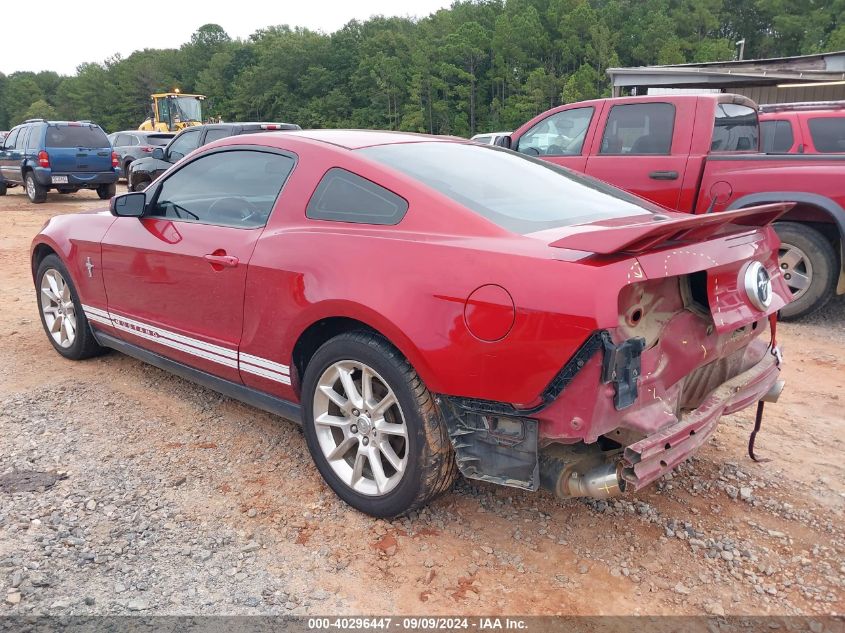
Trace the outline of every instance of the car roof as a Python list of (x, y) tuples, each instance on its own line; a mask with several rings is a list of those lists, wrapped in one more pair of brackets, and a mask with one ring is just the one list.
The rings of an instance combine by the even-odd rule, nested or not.
[(461, 142), (468, 143), (467, 139), (456, 137), (438, 136), (423, 134), (377, 130), (337, 129), (322, 129), (320, 130), (308, 130), (286, 131), (285, 135), (305, 138), (330, 144), (349, 149), (357, 149), (374, 146), (405, 143), (434, 142)]

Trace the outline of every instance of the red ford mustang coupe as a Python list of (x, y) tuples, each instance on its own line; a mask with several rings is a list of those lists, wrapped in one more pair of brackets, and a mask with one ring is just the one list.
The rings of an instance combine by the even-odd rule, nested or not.
[(33, 241), (32, 264), (40, 314), (49, 341), (63, 357), (79, 360), (112, 348), (302, 424), (315, 464), (330, 487), (351, 506), (376, 516), (398, 516), (448, 490), (459, 470), (465, 476), (530, 490), (545, 486), (561, 496), (608, 496), (647, 485), (687, 458), (711, 436), (721, 416), (779, 394), (778, 358), (773, 335), (774, 315), (791, 297), (777, 266), (778, 240), (769, 224), (788, 208), (780, 205), (695, 216), (670, 213), (600, 182), (520, 154), (449, 138), (369, 131), (303, 131), (228, 138), (199, 149), (169, 170), (144, 192), (113, 197), (108, 211), (54, 217)]

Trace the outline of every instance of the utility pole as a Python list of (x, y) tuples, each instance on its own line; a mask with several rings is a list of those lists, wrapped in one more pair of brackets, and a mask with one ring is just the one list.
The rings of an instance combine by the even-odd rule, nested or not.
[(740, 61), (744, 59), (744, 49), (746, 41), (744, 37), (742, 39), (736, 42), (735, 45), (740, 47), (739, 49), (738, 60)]

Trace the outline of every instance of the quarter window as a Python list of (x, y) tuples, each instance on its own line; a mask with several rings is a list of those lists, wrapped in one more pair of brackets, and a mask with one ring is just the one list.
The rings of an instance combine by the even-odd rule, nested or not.
[(242, 228), (253, 228), (265, 225), (277, 198), (294, 165), (294, 160), (289, 156), (253, 150), (232, 150), (206, 155), (192, 161), (164, 180), (148, 215), (186, 221)]
[(27, 150), (32, 151), (39, 149), (41, 134), (42, 127), (38, 125), (34, 125), (31, 129), (27, 145)]
[(174, 162), (184, 157), (199, 146), (200, 134), (199, 130), (188, 130), (179, 135), (170, 146), (168, 152), (170, 160)]
[(815, 147), (818, 152), (845, 152), (845, 117), (834, 117), (820, 118), (818, 117), (809, 119), (808, 123), (811, 136)]
[(609, 155), (670, 155), (675, 117), (675, 107), (668, 103), (646, 103), (644, 104), (629, 104), (613, 106), (610, 111), (601, 144), (600, 154)]
[(206, 133), (206, 137), (205, 142), (207, 144), (212, 142), (232, 135), (232, 132), (228, 129), (223, 128), (219, 129), (209, 129)]
[(517, 148), (519, 152), (530, 155), (563, 156), (581, 154), (587, 131), (594, 112), (594, 108), (586, 107), (567, 110), (554, 114), (541, 121), (522, 136), (519, 141)]
[(401, 221), (408, 209), (408, 202), (396, 194), (368, 180), (341, 168), (332, 168), (324, 176), (318, 185), (306, 208), (306, 216), (313, 219), (330, 220), (345, 222), (384, 225), (394, 225)]
[(789, 152), (794, 142), (794, 138), (791, 123), (786, 120), (773, 120), (761, 122), (760, 125), (762, 151), (766, 153), (784, 153)]

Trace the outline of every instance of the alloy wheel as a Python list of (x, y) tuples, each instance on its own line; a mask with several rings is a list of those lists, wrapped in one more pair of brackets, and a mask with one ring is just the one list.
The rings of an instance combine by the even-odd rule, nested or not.
[(30, 199), (34, 199), (36, 195), (35, 184), (34, 180), (30, 175), (26, 179), (26, 190), (28, 195)]
[(59, 271), (50, 268), (44, 274), (41, 280), (41, 308), (46, 326), (50, 335), (57, 344), (65, 349), (71, 347), (76, 339), (77, 331), (77, 321), (74, 304), (71, 295), (70, 288)]
[(370, 496), (383, 496), (395, 488), (401, 481), (407, 469), (409, 453), (408, 448), (408, 427), (396, 396), (388, 384), (374, 369), (359, 361), (343, 360), (330, 365), (321, 376), (314, 394), (313, 409), (315, 433), (321, 450), (332, 470), (345, 484), (359, 494)]
[(807, 291), (811, 284), (813, 273), (812, 263), (804, 251), (794, 245), (783, 243), (779, 251), (779, 265), (784, 279), (793, 295), (793, 299), (797, 299)]

